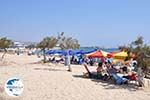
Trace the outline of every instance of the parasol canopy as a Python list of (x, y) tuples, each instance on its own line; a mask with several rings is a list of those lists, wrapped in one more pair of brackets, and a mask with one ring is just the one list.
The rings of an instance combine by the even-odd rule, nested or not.
[(107, 56), (117, 59), (124, 59), (128, 56), (127, 52), (123, 51), (116, 51), (118, 52), (113, 52), (107, 55)]
[(107, 57), (107, 56), (109, 53), (102, 50), (98, 51), (96, 51), (85, 55), (88, 57), (91, 58), (98, 58)]

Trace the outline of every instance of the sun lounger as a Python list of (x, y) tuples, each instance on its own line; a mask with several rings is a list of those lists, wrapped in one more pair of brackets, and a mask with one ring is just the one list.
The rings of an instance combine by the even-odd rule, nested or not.
[(83, 63), (84, 67), (86, 70), (88, 74), (89, 78), (99, 79), (99, 74), (98, 76), (97, 72), (90, 72), (89, 67), (88, 69), (87, 64), (84, 63), (84, 65)]

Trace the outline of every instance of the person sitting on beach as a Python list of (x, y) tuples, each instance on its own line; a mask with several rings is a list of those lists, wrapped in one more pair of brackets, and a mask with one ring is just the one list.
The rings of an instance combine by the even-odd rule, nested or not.
[(137, 62), (133, 62), (132, 66), (131, 67), (132, 71), (133, 71), (137, 72), (138, 70), (137, 66)]
[(107, 79), (108, 77), (107, 68), (105, 64), (106, 63), (99, 62), (98, 64), (97, 71), (97, 75), (98, 79), (108, 80)]
[(89, 68), (88, 68), (86, 63), (85, 62), (84, 66), (87, 71), (88, 72), (83, 75), (86, 76), (87, 76), (87, 73), (89, 78), (100, 79), (105, 79), (106, 75), (106, 74), (102, 66), (103, 64), (104, 63), (100, 62), (99, 61), (98, 66), (96, 70), (96, 72), (90, 72)]
[(55, 63), (56, 59), (55, 61), (55, 57), (54, 56), (51, 60), (52, 63)]
[(121, 69), (122, 69), (123, 74), (127, 74), (128, 72), (128, 67), (126, 63)]
[(123, 74), (118, 73), (117, 69), (114, 68), (116, 67), (112, 66), (108, 69), (108, 72), (111, 78), (114, 82), (116, 84), (121, 85), (122, 84), (126, 84), (127, 83), (127, 79), (123, 77)]
[(102, 66), (103, 64), (104, 63), (100, 62), (99, 61), (97, 69), (95, 70), (97, 70), (97, 74), (98, 78), (102, 78), (103, 74), (103, 70), (104, 71)]
[(130, 62), (126, 62), (124, 66), (122, 67), (120, 71), (120, 76), (121, 74), (122, 78), (127, 79), (128, 82), (133, 81), (137, 81), (137, 76), (136, 72), (132, 70), (132, 66), (128, 63)]
[(93, 58), (92, 60), (91, 58), (89, 62), (91, 67), (92, 65), (93, 67), (94, 63)]

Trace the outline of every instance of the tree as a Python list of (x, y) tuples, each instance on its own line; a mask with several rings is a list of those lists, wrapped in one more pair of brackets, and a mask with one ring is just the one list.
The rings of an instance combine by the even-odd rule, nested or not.
[(4, 53), (1, 58), (3, 59), (6, 53), (7, 53), (7, 49), (5, 48), (9, 48), (13, 43), (13, 42), (5, 37), (4, 38), (0, 38), (0, 49), (4, 49)]
[(133, 45), (137, 47), (138, 47), (142, 46), (144, 42), (143, 43), (143, 38), (144, 37), (141, 36), (137, 37), (137, 39), (131, 43)]
[(45, 37), (38, 45), (37, 43), (37, 48), (41, 48), (42, 52), (43, 50), (43, 54), (44, 60), (43, 60), (45, 64), (46, 60), (46, 54), (45, 56), (46, 49), (47, 47), (47, 49), (55, 47), (57, 43), (57, 39), (56, 38), (51, 36), (52, 37)]
[[(58, 36), (58, 41), (59, 45), (62, 50), (75, 49), (80, 47), (80, 45), (77, 39), (73, 39), (72, 37), (65, 37), (63, 32), (62, 31), (61, 36)], [(69, 69), (68, 70), (68, 71), (72, 71), (70, 64), (68, 64)], [(68, 61), (70, 61), (69, 57), (68, 56)]]
[(138, 66), (142, 66), (145, 70), (146, 72), (147, 74), (147, 72), (150, 68), (150, 46), (149, 46), (145, 44), (144, 45), (143, 38), (144, 37), (140, 36), (138, 37), (137, 38), (137, 39), (129, 44), (128, 46), (120, 46), (119, 48), (120, 50), (124, 50), (128, 52), (128, 54), (134, 53), (136, 55), (137, 63), (138, 61)]
[(60, 44), (61, 49), (65, 50), (64, 49), (66, 50), (69, 49), (75, 49), (80, 47), (79, 42), (78, 44), (78, 40), (74, 39), (71, 37), (65, 37), (61, 43)]

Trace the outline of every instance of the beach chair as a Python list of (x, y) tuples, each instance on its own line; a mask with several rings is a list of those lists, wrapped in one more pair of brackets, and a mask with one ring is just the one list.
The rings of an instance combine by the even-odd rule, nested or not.
[(87, 65), (88, 64), (83, 63), (85, 64), (83, 64), (85, 68), (88, 73), (88, 74), (92, 74), (91, 73), (88, 68)]
[[(83, 64), (85, 69), (86, 69), (89, 79), (90, 78), (98, 79), (97, 74), (97, 72), (90, 72), (89, 67), (88, 69), (87, 64), (83, 63), (85, 64)], [(85, 75), (86, 75), (86, 74), (85, 73)]]

